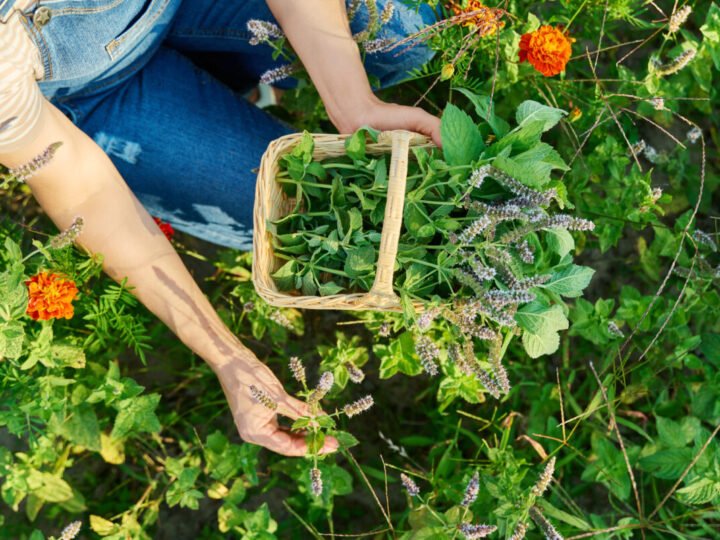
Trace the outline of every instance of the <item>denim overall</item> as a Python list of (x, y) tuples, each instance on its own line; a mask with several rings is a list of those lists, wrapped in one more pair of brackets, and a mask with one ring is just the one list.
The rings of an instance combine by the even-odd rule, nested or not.
[[(273, 60), (269, 45), (250, 46), (247, 20), (254, 19), (276, 22), (264, 0), (39, 0), (24, 13), (23, 23), (40, 51), (46, 75), (39, 85), (44, 95), (105, 151), (149, 213), (171, 223), (175, 228), (218, 245), (246, 250), (252, 246), (252, 219), (256, 168), (268, 143), (292, 129), (247, 101), (238, 91), (256, 83), (262, 73), (281, 64)], [(422, 45), (396, 58), (392, 52), (367, 56), (366, 69), (386, 87), (398, 82), (429, 59), (432, 53)], [(377, 0), (380, 10), (386, 2), (396, 2), (394, 15), (379, 37), (402, 38), (435, 21), (434, 13), (429, 9), (416, 13), (397, 0)], [(351, 26), (354, 33), (365, 28), (368, 18), (367, 9), (363, 6)], [(211, 75), (210, 70), (233, 74), (233, 88)]]

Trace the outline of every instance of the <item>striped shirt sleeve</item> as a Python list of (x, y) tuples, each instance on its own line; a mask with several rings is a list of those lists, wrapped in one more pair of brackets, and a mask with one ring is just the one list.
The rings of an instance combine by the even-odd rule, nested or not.
[(12, 151), (21, 146), (31, 135), (37, 126), (41, 111), (43, 97), (36, 81), (43, 76), (39, 52), (29, 37), (18, 17), (14, 14), (10, 16), (6, 23), (0, 23), (0, 153)]

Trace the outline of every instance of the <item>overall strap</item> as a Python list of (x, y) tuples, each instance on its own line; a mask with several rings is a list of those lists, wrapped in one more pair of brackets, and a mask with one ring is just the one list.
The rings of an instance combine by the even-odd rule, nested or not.
[(0, 0), (0, 23), (5, 23), (9, 18), (13, 11), (14, 7), (15, 0)]

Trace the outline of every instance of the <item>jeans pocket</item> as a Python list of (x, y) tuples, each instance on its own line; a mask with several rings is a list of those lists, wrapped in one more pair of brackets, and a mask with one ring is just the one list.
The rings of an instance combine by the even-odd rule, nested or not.
[(170, 0), (148, 0), (145, 4), (141, 13), (133, 19), (125, 29), (104, 47), (111, 60), (115, 61), (120, 58), (145, 38), (153, 29), (154, 25), (163, 14), (170, 3)]

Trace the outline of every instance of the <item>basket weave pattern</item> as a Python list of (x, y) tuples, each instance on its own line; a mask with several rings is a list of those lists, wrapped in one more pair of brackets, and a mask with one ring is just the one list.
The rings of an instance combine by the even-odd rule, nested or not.
[[(254, 213), (254, 226), (252, 277), (257, 293), (272, 306), (311, 309), (401, 311), (400, 299), (393, 290), (394, 269), (402, 226), (410, 145), (428, 148), (435, 147), (426, 137), (409, 131), (395, 130), (380, 133), (377, 143), (368, 144), (366, 150), (369, 155), (391, 153), (387, 198), (374, 285), (368, 293), (342, 294), (326, 296), (301, 296), (279, 291), (271, 275), (284, 263), (273, 254), (272, 235), (268, 230), (267, 224), (287, 215), (294, 206), (275, 179), (279, 171), (280, 158), (291, 151), (301, 138), (301, 134), (287, 135), (271, 142), (262, 158), (257, 180)], [(314, 134), (314, 159), (318, 160), (345, 155), (345, 141), (350, 135)]]

